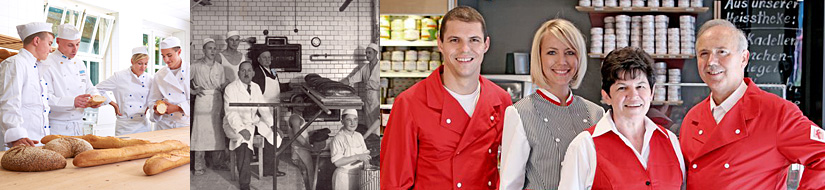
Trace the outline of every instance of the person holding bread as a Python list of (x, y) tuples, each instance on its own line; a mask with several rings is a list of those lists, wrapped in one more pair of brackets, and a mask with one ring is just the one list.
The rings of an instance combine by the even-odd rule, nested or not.
[[(224, 121), (224, 131), (229, 139), (229, 148), (235, 155), (237, 160), (236, 164), (239, 174), (239, 184), (241, 190), (249, 189), (251, 173), (250, 162), (252, 158), (253, 150), (253, 139), (254, 135), (258, 134), (264, 137), (267, 143), (276, 145), (276, 149), (280, 144), (281, 138), (274, 133), (271, 127), (274, 123), (270, 107), (251, 107), (229, 106), (230, 103), (262, 103), (266, 101), (258, 85), (251, 81), (255, 74), (251, 61), (243, 61), (239, 66), (238, 76), (239, 80), (236, 80), (225, 87), (224, 98), (224, 107), (226, 114)], [(267, 151), (265, 145), (264, 152)]]
[[(148, 118), (146, 114), (147, 108), (151, 106), (151, 102), (148, 101), (148, 95), (153, 83), (153, 77), (150, 73), (145, 72), (149, 57), (147, 48), (143, 46), (132, 48), (131, 67), (114, 73), (114, 75), (96, 85), (96, 88), (108, 99), (103, 103), (112, 105), (115, 109), (117, 119), (115, 135), (122, 135), (145, 132), (151, 131)], [(107, 91), (113, 92), (114, 97), (108, 96)]]
[(180, 58), (181, 50), (181, 43), (179, 39), (175, 37), (168, 37), (161, 42), (160, 47), (163, 60), (168, 66), (160, 69), (155, 75), (149, 95), (149, 101), (154, 103), (153, 109), (155, 114), (149, 119), (157, 124), (155, 129), (160, 130), (190, 126), (190, 76), (189, 63)]
[(36, 67), (43, 64), (39, 60), (44, 60), (48, 57), (54, 37), (51, 23), (33, 22), (16, 26), (20, 39), (23, 39), (23, 48), (19, 50), (19, 54), (12, 56), (0, 63), (0, 128), (4, 137), (4, 144), (10, 148), (21, 144), (31, 146), (40, 145), (39, 140), (50, 133), (48, 115), (49, 107), (46, 88), (47, 84), (43, 81)]
[(94, 108), (100, 107), (100, 102), (92, 103), (90, 100), (93, 95), (100, 95), (99, 91), (95, 88), (90, 79), (90, 74), (82, 60), (75, 59), (79, 48), (81, 33), (71, 23), (58, 26), (57, 42), (58, 46), (57, 50), (50, 54), (41, 67), (38, 67), (48, 90), (47, 99), (49, 106), (52, 108), (49, 117), (51, 134), (76, 136), (80, 135), (84, 135), (83, 124), (84, 109), (89, 107)]

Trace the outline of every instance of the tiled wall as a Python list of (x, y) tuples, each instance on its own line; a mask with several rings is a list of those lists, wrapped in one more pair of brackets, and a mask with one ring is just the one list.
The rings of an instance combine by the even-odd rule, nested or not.
[[(192, 9), (192, 61), (203, 57), (202, 47), (203, 43), (202, 39), (209, 37), (215, 39), (219, 48), (224, 49), (226, 32), (234, 30), (239, 31), (242, 38), (256, 37), (261, 44), (264, 38), (263, 30), (268, 29), (270, 36), (286, 36), (291, 44), (302, 44), (302, 61), (303, 69), (301, 73), (289, 72), (279, 73), (280, 82), (303, 82), (303, 76), (309, 73), (316, 73), (333, 80), (339, 80), (347, 76), (355, 67), (366, 62), (357, 63), (353, 61), (332, 61), (320, 62), (308, 60), (311, 54), (352, 54), (358, 51), (363, 53), (363, 47), (370, 43), (371, 1), (354, 1), (343, 12), (339, 12), (339, 8), (344, 0), (302, 0), (298, 1), (292, 0), (212, 0), (212, 5), (206, 6), (198, 5)], [(330, 127), (333, 132), (337, 131), (341, 124), (337, 122), (317, 122), (309, 130)], [(309, 41), (314, 37), (318, 37), (323, 41), (319, 47), (313, 47)], [(249, 45), (242, 41), (238, 49), (245, 53)], [(297, 23), (298, 33), (293, 32)]]

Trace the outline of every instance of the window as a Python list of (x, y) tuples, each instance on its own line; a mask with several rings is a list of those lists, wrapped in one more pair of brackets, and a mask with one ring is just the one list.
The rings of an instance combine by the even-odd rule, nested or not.
[(170, 35), (160, 31), (152, 30), (146, 30), (143, 35), (143, 45), (146, 46), (150, 54), (149, 57), (149, 62), (147, 63), (147, 67), (146, 72), (153, 74), (157, 72), (160, 69), (166, 66), (166, 64), (163, 60), (160, 50), (160, 42), (164, 40), (161, 36), (168, 36)]
[[(115, 19), (111, 16), (105, 14), (93, 12), (85, 9), (80, 6), (75, 6), (71, 7), (58, 4), (57, 5), (49, 4), (45, 6), (46, 22), (53, 24), (53, 31), (59, 35), (57, 28), (59, 25), (68, 23), (74, 25), (81, 33), (80, 46), (77, 54), (75, 58), (84, 62), (90, 75), (91, 80), (95, 86), (100, 79), (100, 64), (103, 60), (104, 55), (107, 50)], [(55, 48), (58, 45), (54, 43)]]

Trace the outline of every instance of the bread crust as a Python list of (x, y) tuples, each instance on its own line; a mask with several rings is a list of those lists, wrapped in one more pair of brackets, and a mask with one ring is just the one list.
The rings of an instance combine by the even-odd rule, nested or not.
[(78, 167), (87, 167), (113, 163), (150, 157), (156, 154), (184, 148), (188, 146), (177, 140), (168, 140), (160, 143), (156, 143), (137, 145), (120, 148), (90, 150), (79, 154), (73, 159), (73, 164)]
[(73, 137), (82, 139), (90, 143), (94, 148), (98, 149), (119, 148), (136, 145), (147, 144), (152, 142), (140, 139), (122, 139), (115, 137), (108, 136), (106, 137), (92, 135), (76, 136), (51, 135), (47, 135), (41, 139), (41, 142), (45, 144), (55, 139), (67, 137)]
[(93, 146), (86, 141), (78, 138), (68, 137), (60, 138), (51, 141), (45, 144), (44, 149), (51, 150), (61, 155), (65, 158), (70, 158), (74, 157), (78, 154), (89, 150), (93, 150)]
[(4, 169), (12, 171), (30, 172), (47, 171), (65, 168), (67, 162), (65, 158), (56, 152), (26, 145), (18, 145), (6, 151), (1, 160), (0, 163)]
[(189, 147), (185, 147), (187, 148), (172, 151), (155, 155), (148, 159), (146, 161), (143, 168), (145, 174), (150, 176), (167, 171), (174, 168), (190, 163), (190, 151)]

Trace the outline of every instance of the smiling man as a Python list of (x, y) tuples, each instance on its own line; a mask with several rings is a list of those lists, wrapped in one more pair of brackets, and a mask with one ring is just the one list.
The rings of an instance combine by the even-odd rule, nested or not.
[(181, 59), (181, 43), (179, 39), (175, 37), (168, 37), (161, 42), (160, 47), (163, 60), (167, 65), (159, 70), (155, 75), (153, 85), (149, 95), (149, 102), (155, 102), (161, 99), (167, 106), (167, 110), (163, 113), (157, 112), (157, 104), (153, 106), (154, 113), (151, 120), (156, 122), (156, 130), (160, 130), (167, 129), (190, 126), (190, 105), (189, 101), (190, 95), (190, 76), (189, 63)]
[(60, 135), (75, 136), (84, 135), (83, 128), (83, 121), (84, 111), (86, 107), (96, 108), (103, 104), (92, 106), (88, 105), (91, 95), (99, 95), (99, 92), (92, 83), (90, 79), (90, 73), (82, 60), (75, 59), (79, 49), (81, 34), (72, 24), (63, 24), (58, 27), (58, 32), (57, 39), (58, 49), (49, 55), (43, 66), (38, 68), (45, 83), (50, 85), (46, 85), (48, 90), (48, 101), (51, 111), (49, 114), (49, 122), (51, 126), (51, 134)]
[(428, 77), (402, 93), (396, 98), (381, 146), (381, 189), (439, 189), (454, 188), (485, 189), (498, 187), (497, 153), (501, 142), (502, 123), (505, 108), (512, 104), (509, 94), (493, 83), (480, 75), (480, 68), (484, 54), (488, 49), (490, 40), (487, 36), (484, 18), (474, 9), (463, 5), (451, 10), (444, 16), (438, 38), (438, 47), (444, 56), (444, 64), (436, 70)]
[(796, 105), (773, 94), (763, 91), (749, 78), (744, 78), (744, 70), (748, 64), (749, 52), (747, 48), (748, 43), (743, 32), (726, 20), (717, 19), (709, 21), (702, 26), (698, 32), (696, 46), (698, 71), (701, 78), (708, 86), (711, 92), (708, 98), (694, 106), (686, 115), (680, 133), (680, 140), (687, 169), (687, 189), (786, 189), (788, 168), (793, 163), (803, 164), (806, 168), (798, 189), (822, 189), (825, 182), (822, 174), (825, 169), (825, 138), (814, 135), (824, 131), (805, 117)]

